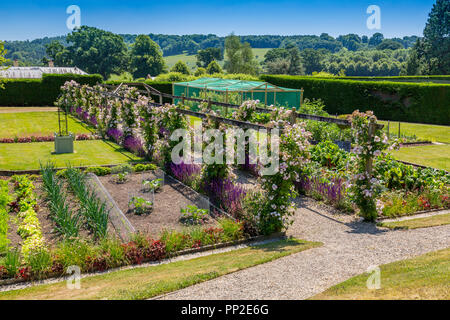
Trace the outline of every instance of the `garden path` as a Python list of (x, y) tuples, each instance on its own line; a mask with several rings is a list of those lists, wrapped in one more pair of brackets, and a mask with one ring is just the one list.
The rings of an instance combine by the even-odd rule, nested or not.
[[(171, 293), (159, 298), (167, 299), (305, 299), (321, 292), (328, 288), (349, 278), (367, 271), (368, 267), (405, 259), (415, 256), (445, 248), (450, 247), (450, 225), (428, 228), (409, 230), (400, 230), (394, 231), (378, 227), (373, 224), (363, 222), (353, 216), (340, 214), (329, 208), (319, 205), (315, 201), (299, 197), (294, 222), (290, 228), (288, 234), (301, 239), (323, 242), (324, 246), (295, 254), (264, 264), (230, 274)], [(383, 277), (381, 273), (381, 286), (383, 286)]]

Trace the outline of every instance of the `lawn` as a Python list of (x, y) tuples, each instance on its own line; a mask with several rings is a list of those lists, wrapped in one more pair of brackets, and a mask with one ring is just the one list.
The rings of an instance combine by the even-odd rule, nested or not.
[(120, 164), (140, 159), (113, 143), (100, 140), (90, 140), (88, 141), (75, 141), (74, 144), (75, 153), (71, 154), (51, 154), (54, 150), (54, 142), (48, 142), (26, 143), (4, 144), (0, 144), (0, 170), (25, 170), (40, 169), (39, 161), (44, 163), (48, 161), (54, 161), (57, 167), (64, 167), (69, 161), (73, 166), (78, 166), (116, 164)]
[(315, 296), (311, 299), (332, 300), (382, 300), (417, 299), (426, 300), (437, 299), (450, 300), (450, 248), (448, 248), (411, 259), (395, 262), (381, 266), (381, 288), (377, 290), (369, 290), (366, 285), (367, 280), (369, 275), (365, 273), (352, 278), (328, 289), (322, 293)]
[(230, 273), (274, 260), (295, 253), (320, 246), (322, 243), (288, 239), (222, 253), (196, 258), (191, 260), (181, 261), (153, 266), (119, 271), (81, 279), (81, 290), (67, 290), (66, 282), (37, 286), (21, 290), (0, 293), (0, 299), (17, 299), (21, 300), (32, 299), (125, 299), (142, 300), (177, 290)]
[(399, 221), (385, 222), (381, 222), (379, 225), (382, 227), (386, 227), (392, 229), (411, 229), (431, 227), (450, 224), (450, 214), (439, 214), (441, 215), (436, 215), (428, 217), (412, 219), (405, 220)]
[(431, 167), (445, 170), (450, 171), (450, 145), (432, 145), (428, 146), (406, 147), (400, 149), (392, 152), (393, 155), (396, 159)]
[[(444, 126), (424, 124), (411, 123), (401, 122), (400, 126), (401, 134), (404, 135), (411, 136), (416, 135), (419, 139), (429, 141), (446, 143), (450, 143), (450, 126)], [(398, 133), (398, 122), (393, 122), (393, 120), (390, 124), (390, 132), (397, 135)], [(387, 127), (387, 121), (379, 121), (379, 122)]]
[[(53, 134), (58, 131), (58, 112), (18, 112), (16, 113), (0, 113), (0, 138), (9, 138), (29, 136), (35, 135), (36, 136), (48, 136)], [(92, 129), (75, 118), (69, 115), (68, 124), (69, 131), (75, 134), (84, 133), (92, 133)]]

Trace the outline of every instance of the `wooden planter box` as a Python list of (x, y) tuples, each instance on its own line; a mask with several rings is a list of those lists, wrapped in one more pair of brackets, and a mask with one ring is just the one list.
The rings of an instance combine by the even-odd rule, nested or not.
[(72, 134), (68, 134), (70, 135), (64, 136), (55, 135), (55, 142), (54, 140), (55, 148), (55, 154), (69, 153), (73, 153), (74, 151), (74, 138)]

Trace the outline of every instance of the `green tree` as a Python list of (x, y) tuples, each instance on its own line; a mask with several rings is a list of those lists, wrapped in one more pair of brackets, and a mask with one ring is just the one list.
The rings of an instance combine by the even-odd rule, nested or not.
[(184, 62), (180, 60), (174, 65), (170, 71), (172, 72), (176, 72), (188, 75), (190, 75), (190, 72), (188, 67), (185, 62)]
[(301, 52), (301, 55), (306, 74), (311, 74), (315, 71), (318, 72), (322, 71), (324, 67), (323, 62), (324, 56), (320, 51), (312, 49), (306, 49)]
[(407, 69), (416, 73), (421, 72), (427, 74), (441, 74), (445, 75), (450, 74), (450, 0), (437, 0), (431, 11), (426, 25), (424, 31), (424, 36), (423, 41), (419, 39), (413, 49), (414, 52), (408, 62)]
[(194, 76), (198, 77), (206, 74), (207, 73), (206, 69), (202, 67), (198, 67), (196, 71), (194, 72)]
[(162, 53), (160, 48), (156, 42), (152, 41), (148, 35), (138, 35), (136, 40), (131, 50), (131, 70), (134, 78), (145, 78), (149, 75), (156, 76), (165, 71), (165, 64)]
[[(7, 62), (8, 61), (5, 57), (5, 56), (7, 52), (5, 48), (4, 47), (4, 43), (1, 41), (0, 40), (0, 70), (6, 69), (1, 67), (1, 66)], [(4, 88), (0, 78), (0, 89), (2, 89)]]
[(1, 40), (0, 42), (0, 66), (1, 66), (7, 62), (7, 58), (6, 60), (5, 56), (7, 52), (5, 48), (4, 49), (4, 44)]
[(257, 74), (259, 71), (259, 67), (257, 62), (254, 58), (253, 53), (251, 47), (249, 43), (241, 43), (240, 38), (233, 34), (232, 34), (225, 39), (225, 51), (226, 59), (224, 67), (228, 73), (236, 73)]
[(220, 66), (217, 61), (214, 60), (210, 62), (206, 69), (206, 71), (208, 74), (221, 73), (223, 72)]
[(297, 46), (291, 43), (286, 46), (286, 48), (278, 48), (272, 49), (267, 52), (265, 56), (264, 64), (268, 73), (275, 74), (280, 74), (299, 75), (304, 74), (305, 71), (303, 65), (300, 51)]
[[(84, 26), (75, 30), (67, 36), (67, 41), (70, 45), (60, 51), (50, 51), (54, 56), (56, 61), (60, 55), (64, 64), (78, 67), (89, 73), (98, 73), (107, 79), (112, 73), (119, 74), (127, 69), (129, 58), (127, 52), (127, 48), (122, 37), (113, 33), (92, 27)], [(56, 49), (56, 44), (51, 50)]]
[(372, 35), (372, 36), (369, 40), (369, 45), (375, 47), (379, 45), (384, 39), (384, 38), (383, 34), (380, 33), (376, 33)]
[(206, 68), (213, 60), (219, 61), (223, 60), (223, 52), (221, 48), (206, 48), (206, 49), (198, 51), (196, 56), (197, 60), (197, 66)]
[[(60, 41), (55, 40), (45, 46), (46, 48), (46, 53), (53, 61), (55, 65), (60, 67), (69, 66), (70, 64), (69, 52), (63, 45)], [(48, 61), (48, 58), (47, 60), (45, 56), (42, 61), (45, 65)]]
[(403, 49), (405, 47), (400, 43), (391, 39), (385, 39), (376, 47), (378, 51), (379, 50), (384, 50), (388, 49), (393, 50)]

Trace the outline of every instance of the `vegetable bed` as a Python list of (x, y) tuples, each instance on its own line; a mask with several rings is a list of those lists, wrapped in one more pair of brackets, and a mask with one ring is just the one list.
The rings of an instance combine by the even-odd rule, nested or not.
[[(181, 210), (191, 206), (195, 206), (199, 208), (205, 205), (193, 191), (185, 188), (181, 189), (182, 185), (167, 177), (166, 183), (159, 190), (154, 193), (153, 209), (147, 214), (137, 214), (130, 208), (129, 203), (133, 196), (152, 201), (153, 197), (151, 192), (144, 192), (143, 180), (147, 180), (151, 181), (159, 178), (153, 173), (138, 173), (128, 174), (125, 182), (121, 183), (116, 183), (114, 175), (109, 175), (98, 178), (115, 201), (119, 207), (137, 231), (146, 233), (154, 237), (158, 237), (164, 229), (169, 229), (181, 231), (189, 226), (180, 222), (181, 214)], [(203, 224), (205, 226), (213, 226), (217, 223), (213, 218), (209, 217)]]

